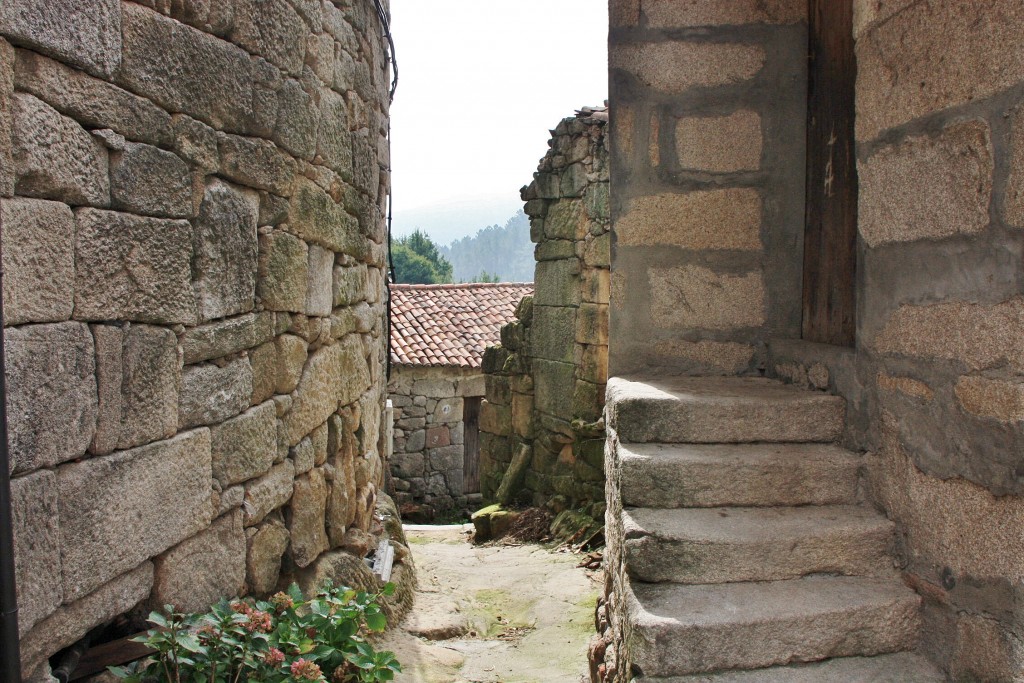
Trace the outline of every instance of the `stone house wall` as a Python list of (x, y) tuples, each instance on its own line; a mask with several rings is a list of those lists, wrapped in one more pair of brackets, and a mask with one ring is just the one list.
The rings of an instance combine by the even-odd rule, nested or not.
[(615, 235), (611, 324), (611, 374), (618, 375), (656, 369), (695, 374), (749, 374), (764, 366), (766, 338), (799, 336), (801, 318), (801, 269), (793, 255), (800, 253), (803, 237), (806, 70), (806, 1), (676, 3), (653, 0), (611, 0), (610, 5), (610, 68), (612, 208)]
[[(680, 277), (674, 279), (634, 260), (635, 225), (630, 216), (636, 209), (634, 194), (653, 178), (665, 178), (658, 166), (670, 151), (684, 157), (688, 146), (677, 137), (669, 147), (650, 144), (652, 127), (659, 126), (658, 139), (687, 128), (650, 115), (666, 106), (681, 111), (719, 107), (721, 130), (739, 125), (731, 111), (748, 107), (764, 83), (775, 82), (782, 105), (795, 111), (804, 96), (797, 61), (777, 57), (806, 49), (803, 3), (708, 2), (698, 6), (630, 0), (611, 0), (612, 123), (616, 144), (612, 162), (613, 214), (617, 243), (613, 266), (612, 366), (615, 374), (637, 370), (629, 355), (665, 365), (665, 371), (704, 374), (764, 368), (768, 375), (846, 397), (848, 409), (844, 446), (868, 451), (868, 493), (897, 525), (897, 546), (903, 578), (924, 597), (922, 650), (958, 681), (1013, 681), (1024, 671), (1024, 620), (1016, 607), (1024, 596), (1024, 489), (1020, 475), (1024, 438), (1021, 368), (1024, 195), (1024, 67), (1013, 45), (1024, 30), (1024, 4), (1009, 0), (986, 3), (853, 1), (857, 65), (856, 128), (859, 194), (856, 344), (849, 348), (804, 342), (789, 318), (800, 302), (799, 282), (801, 215), (761, 223), (758, 256), (766, 293), (760, 300), (734, 269), (745, 258), (731, 229), (704, 233), (697, 203), (659, 243), (687, 241), (688, 247), (665, 256), (665, 268)], [(727, 339), (723, 328), (703, 325), (698, 310), (677, 331), (677, 358), (657, 333), (640, 335), (625, 310), (630, 304), (655, 311), (653, 289), (637, 299), (636, 290), (662, 281), (674, 293), (715, 289), (714, 306), (738, 322), (768, 304), (768, 321), (757, 337), (742, 338), (754, 327), (733, 324)], [(704, 132), (722, 156), (702, 170), (725, 182), (744, 180), (740, 159), (761, 159), (759, 178), (788, 166), (797, 187), (796, 170), (803, 163), (801, 114), (785, 125), (761, 108), (760, 137), (731, 133), (729, 146), (717, 147), (718, 135)], [(699, 273), (690, 266), (702, 235), (710, 234), (709, 272)], [(757, 343), (730, 363), (731, 344)], [(792, 253), (773, 256), (773, 245), (793, 244)], [(774, 191), (761, 195), (766, 217), (769, 207)]]
[(538, 505), (557, 495), (599, 520), (604, 517), (603, 430), (602, 414), (608, 363), (608, 310), (611, 245), (609, 216), (607, 110), (584, 108), (577, 116), (564, 119), (554, 130), (533, 182), (521, 192), (531, 221), (531, 238), (536, 244), (535, 296), (522, 300), (514, 321), (502, 327), (501, 344), (485, 351), (486, 399), (481, 409), (481, 487), (485, 500), (507, 503), (512, 499)]
[(485, 381), (479, 368), (448, 366), (429, 367), (393, 365), (388, 392), (394, 407), (394, 449), (390, 461), (396, 501), (405, 514), (425, 519), (454, 510), (466, 510), (482, 500), (478, 493), (465, 493), (464, 481), (465, 433), (464, 412), (464, 397), (483, 398)]
[(25, 675), (94, 626), (131, 609), (169, 603), (194, 611), (225, 595), (271, 592), (285, 576), (322, 576), (324, 559), (338, 566), (341, 548), (363, 556), (381, 527), (373, 517), (383, 471), (379, 439), (384, 386), (383, 280), (390, 70), (377, 12), (371, 0), (219, 0), (215, 3), (171, 0), (8, 0), (0, 9), (0, 185), (8, 396), (22, 657)]

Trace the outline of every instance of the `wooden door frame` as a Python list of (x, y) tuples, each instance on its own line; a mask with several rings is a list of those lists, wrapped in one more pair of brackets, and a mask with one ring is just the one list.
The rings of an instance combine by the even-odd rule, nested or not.
[(841, 346), (855, 346), (856, 326), (857, 220), (857, 182), (854, 123), (856, 66), (852, 30), (852, 0), (808, 0), (808, 72), (807, 161), (802, 304), (802, 339)]

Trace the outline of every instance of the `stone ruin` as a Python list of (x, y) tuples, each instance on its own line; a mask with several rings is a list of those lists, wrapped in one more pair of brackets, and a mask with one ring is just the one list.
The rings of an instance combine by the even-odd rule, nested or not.
[(611, 248), (607, 122), (606, 108), (587, 108), (557, 124), (533, 182), (521, 191), (531, 223), (531, 238), (536, 244), (535, 295), (521, 302), (514, 321), (502, 328), (500, 345), (489, 348), (485, 354), (486, 398), (481, 410), (481, 486), (485, 500), (506, 504), (513, 501), (535, 505), (551, 501), (557, 512), (574, 509), (601, 524), (604, 517), (604, 430), (602, 416), (608, 361), (608, 310)]

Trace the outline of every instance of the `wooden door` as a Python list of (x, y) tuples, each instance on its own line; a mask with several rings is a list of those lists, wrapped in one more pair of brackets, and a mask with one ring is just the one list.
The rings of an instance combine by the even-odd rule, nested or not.
[(809, 41), (806, 202), (804, 246), (802, 337), (810, 341), (850, 346), (855, 342), (857, 202), (857, 185), (854, 126), (856, 68), (852, 32), (852, 0), (808, 0)]
[(480, 493), (479, 462), (479, 418), (481, 403), (481, 397), (465, 397), (463, 409), (464, 437), (463, 494)]

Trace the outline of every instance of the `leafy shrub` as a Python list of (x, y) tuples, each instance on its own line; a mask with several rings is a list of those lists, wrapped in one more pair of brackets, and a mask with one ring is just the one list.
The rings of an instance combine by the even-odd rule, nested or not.
[(154, 655), (130, 667), (111, 667), (110, 671), (128, 683), (275, 683), (289, 681), (344, 683), (390, 681), (401, 668), (391, 651), (377, 652), (364, 638), (367, 632), (385, 630), (386, 619), (377, 602), (382, 595), (392, 595), (394, 584), (388, 584), (376, 595), (328, 584), (307, 602), (296, 584), (266, 601), (222, 601), (205, 614), (184, 615), (176, 612), (168, 605), (163, 613), (152, 612), (148, 619), (156, 628), (133, 640), (144, 643), (156, 651)]

